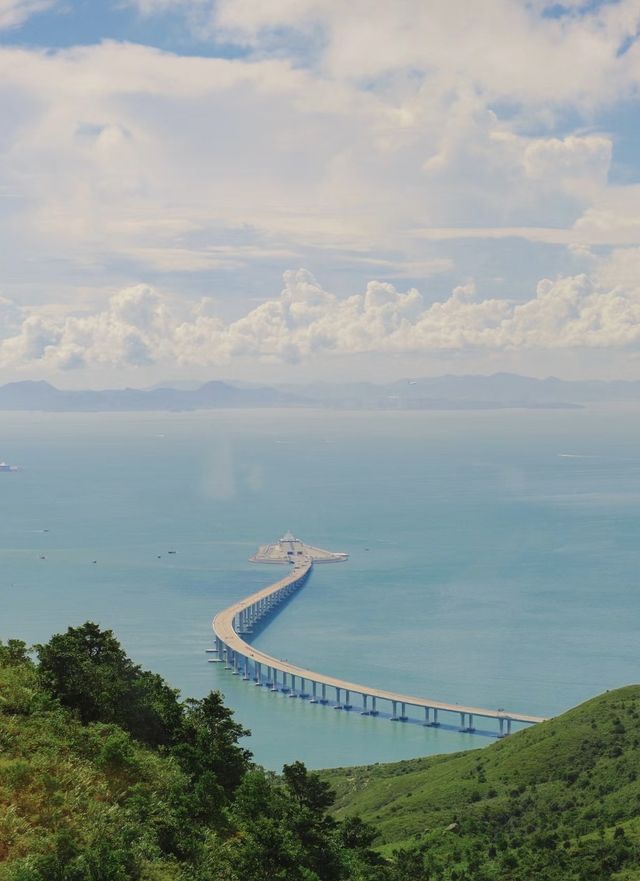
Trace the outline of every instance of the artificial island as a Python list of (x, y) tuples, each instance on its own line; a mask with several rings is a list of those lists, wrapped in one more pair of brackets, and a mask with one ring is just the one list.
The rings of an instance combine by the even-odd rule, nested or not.
[[(544, 721), (543, 717), (497, 709), (467, 706), (393, 692), (352, 682), (312, 671), (259, 651), (246, 640), (276, 614), (285, 602), (308, 581), (315, 563), (345, 562), (349, 554), (329, 551), (309, 545), (288, 532), (274, 543), (261, 546), (250, 559), (254, 563), (286, 564), (291, 568), (285, 577), (237, 602), (215, 615), (212, 624), (216, 646), (208, 651), (215, 656), (211, 661), (224, 663), (226, 668), (246, 681), (292, 698), (306, 699), (313, 704), (330, 705), (337, 710), (359, 710), (362, 715), (387, 717), (392, 721), (418, 721), (426, 727), (446, 727), (461, 731), (502, 737), (511, 732), (512, 723), (535, 724)], [(497, 720), (498, 730), (489, 731), (476, 728), (475, 719)], [(446, 713), (449, 720), (459, 718), (459, 725), (441, 721), (440, 713)], [(419, 720), (408, 714), (414, 710), (422, 711), (423, 715)]]

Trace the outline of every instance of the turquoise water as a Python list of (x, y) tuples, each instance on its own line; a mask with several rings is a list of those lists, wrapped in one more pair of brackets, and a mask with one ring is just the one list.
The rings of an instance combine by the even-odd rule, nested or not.
[(600, 407), (576, 411), (390, 413), (286, 411), (138, 414), (0, 414), (0, 458), (24, 466), (18, 474), (0, 474), (1, 638), (20, 637), (32, 643), (88, 618), (114, 629), (135, 661), (160, 672), (186, 695), (199, 696), (217, 687), (254, 735), (249, 744), (259, 761), (272, 768), (299, 757), (313, 767), (390, 760), (486, 744), (488, 739), (337, 712), (256, 689), (207, 661), (211, 618), (217, 610), (274, 579), (280, 570), (246, 562), (257, 546), (290, 529), (307, 541), (352, 555), (348, 563), (316, 568), (310, 582), (256, 640), (262, 649), (311, 668), (389, 689), (452, 701), (547, 715), (559, 712), (603, 690), (638, 680), (640, 488), (640, 408)]

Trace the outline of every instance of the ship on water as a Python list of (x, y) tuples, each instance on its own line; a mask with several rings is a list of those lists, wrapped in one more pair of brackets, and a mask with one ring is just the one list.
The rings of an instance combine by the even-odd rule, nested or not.
[(15, 472), (19, 470), (18, 465), (11, 465), (3, 461), (4, 462), (0, 462), (0, 472)]
[(306, 558), (316, 563), (325, 563), (346, 561), (349, 554), (342, 552), (332, 552), (309, 545), (294, 536), (291, 532), (287, 532), (277, 542), (260, 546), (258, 550), (249, 560), (255, 563), (295, 563)]

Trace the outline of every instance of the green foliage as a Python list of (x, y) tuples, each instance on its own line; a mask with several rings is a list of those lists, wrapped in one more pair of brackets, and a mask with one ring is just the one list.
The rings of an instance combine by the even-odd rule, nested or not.
[(241, 740), (249, 734), (235, 719), (218, 692), (185, 702), (160, 677), (133, 665), (112, 633), (87, 622), (37, 647), (39, 666), (33, 663), (23, 642), (0, 643), (0, 881), (533, 881), (640, 881), (640, 687), (633, 686), (603, 695), (560, 717), (478, 751), (361, 768), (310, 773), (300, 761), (288, 764), (279, 776), (255, 766)]
[(16, 641), (0, 646), (0, 881), (277, 881), (381, 881), (367, 871), (379, 860), (368, 848), (373, 834), (336, 821), (326, 813), (333, 800), (327, 785), (298, 762), (286, 767), (282, 778), (251, 765), (251, 753), (239, 743), (249, 732), (236, 722), (219, 693), (183, 702), (161, 678), (132, 664), (112, 633), (89, 623), (55, 636), (46, 645), (38, 646), (39, 667), (31, 663), (25, 645)]
[(335, 817), (361, 816), (378, 830), (377, 846), (382, 854), (393, 857), (393, 881), (432, 879), (458, 881), (463, 878), (562, 881), (640, 877), (640, 757), (638, 727), (640, 716), (640, 686), (630, 686), (598, 697), (556, 719), (521, 732), (478, 751), (361, 768), (323, 772), (323, 779), (337, 790)]
[(66, 633), (53, 636), (48, 644), (36, 646), (39, 659), (38, 672), (42, 685), (59, 699), (62, 705), (76, 711), (84, 724), (99, 721), (116, 723), (138, 739), (154, 746), (170, 743), (175, 737), (182, 718), (182, 713), (177, 697), (177, 692), (169, 687), (160, 676), (141, 669), (130, 660), (110, 630), (103, 631), (94, 623), (88, 622), (77, 628), (69, 628)]

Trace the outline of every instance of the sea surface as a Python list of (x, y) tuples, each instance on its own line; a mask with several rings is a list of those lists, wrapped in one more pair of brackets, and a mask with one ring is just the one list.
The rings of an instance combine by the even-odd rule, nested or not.
[(301, 665), (358, 682), (447, 701), (552, 715), (605, 690), (640, 680), (638, 637), (640, 626), (640, 408), (632, 406), (598, 406), (580, 410), (444, 412), (215, 411), (206, 413), (88, 414), (0, 413), (0, 459), (23, 466), (19, 473), (0, 475), (0, 638), (19, 637), (33, 644), (89, 619), (114, 630), (136, 662), (161, 673), (186, 696), (199, 697), (217, 688), (253, 735), (247, 743), (260, 763), (274, 769), (299, 757), (312, 767), (379, 762), (486, 745), (490, 738), (395, 723), (321, 707), (256, 688), (207, 661), (213, 613), (281, 576), (277, 567), (251, 565), (247, 558), (257, 547), (290, 529), (307, 542), (351, 554), (348, 563), (317, 567), (307, 585), (255, 640), (262, 649)]

